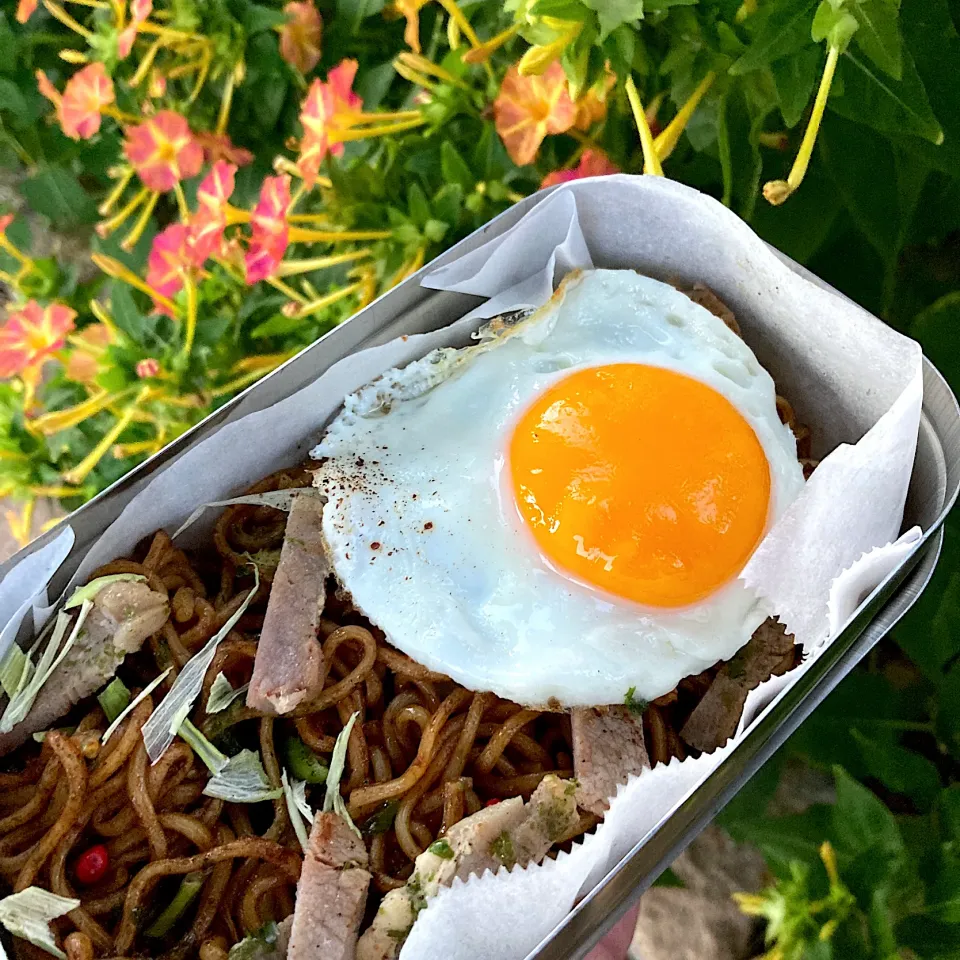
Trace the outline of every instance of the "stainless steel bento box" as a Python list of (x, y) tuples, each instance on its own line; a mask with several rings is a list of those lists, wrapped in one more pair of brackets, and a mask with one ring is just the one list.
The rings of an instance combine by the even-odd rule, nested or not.
[[(756, 722), (729, 757), (688, 797), (658, 823), (530, 955), (543, 960), (584, 956), (626, 909), (853, 667), (911, 606), (931, 578), (944, 539), (941, 524), (960, 491), (960, 408), (946, 383), (933, 366), (924, 360), (924, 398), (918, 445), (902, 528), (918, 525), (925, 531), (920, 545), (862, 604), (854, 619), (766, 715)], [(482, 301), (473, 296), (429, 290), (420, 286), (421, 274), (453, 260), (506, 232), (551, 193), (543, 190), (514, 206), (429, 265), (237, 397), (74, 513), (69, 520), (76, 538), (72, 551), (49, 586), (50, 597), (58, 596), (86, 552), (144, 484), (181, 454), (228, 423), (287, 398), (350, 353), (403, 336), (435, 330), (459, 318)], [(0, 579), (18, 562), (57, 536), (56, 527), (0, 566)], [(310, 438), (305, 437), (301, 454), (305, 457)]]

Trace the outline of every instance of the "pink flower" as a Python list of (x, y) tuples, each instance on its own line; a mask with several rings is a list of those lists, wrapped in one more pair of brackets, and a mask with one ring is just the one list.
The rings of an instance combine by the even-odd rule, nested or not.
[(132, 0), (130, 7), (130, 23), (118, 34), (118, 55), (121, 60), (126, 58), (130, 53), (140, 25), (151, 15), (153, 5), (152, 0)]
[(138, 361), (135, 367), (135, 371), (138, 377), (142, 379), (157, 377), (160, 371), (160, 365), (157, 359), (150, 357)]
[(286, 217), (291, 201), (289, 175), (265, 177), (258, 203), (251, 216), (252, 236), (245, 260), (246, 282), (251, 285), (273, 276), (287, 248), (289, 231)]
[(84, 67), (72, 76), (68, 81), (58, 107), (58, 115), (63, 132), (72, 139), (88, 139), (98, 132), (101, 124), (101, 112), (104, 107), (113, 103), (115, 98), (113, 84), (102, 63), (94, 62)]
[(100, 371), (100, 360), (103, 354), (112, 341), (112, 333), (104, 323), (96, 323), (86, 327), (76, 335), (75, 342), (83, 345), (71, 351), (65, 367), (65, 377), (79, 383), (92, 383)]
[(178, 181), (192, 177), (199, 173), (203, 163), (203, 150), (193, 135), (185, 118), (173, 111), (167, 110), (158, 113), (141, 124), (128, 128), (124, 148), (124, 153), (139, 175), (144, 185), (150, 189), (162, 192), (170, 190)]
[(295, 0), (284, 5), (284, 13), (288, 18), (281, 31), (279, 49), (283, 59), (302, 73), (306, 74), (314, 68), (320, 59), (320, 47), (322, 32), (322, 20), (312, 1), (299, 2)]
[[(188, 227), (182, 224), (176, 223), (167, 227), (154, 238), (148, 260), (147, 284), (162, 295), (172, 299), (183, 286), (185, 275), (192, 265), (189, 242), (190, 236)], [(157, 311), (169, 314), (169, 310), (155, 304)]]
[(235, 146), (227, 134), (218, 134), (209, 132), (194, 133), (194, 138), (202, 146), (205, 164), (212, 164), (219, 160), (224, 160), (239, 167), (249, 165), (253, 160), (253, 154), (248, 150)]
[(228, 201), (234, 190), (236, 166), (219, 160), (200, 184), (197, 193), (198, 207), (190, 222), (190, 250), (193, 263), (198, 268), (220, 247), (226, 225), (227, 209)]
[(23, 308), (10, 314), (8, 320), (0, 329), (0, 378), (8, 378), (32, 369), (37, 370), (57, 350), (63, 346), (67, 334), (74, 329), (75, 311), (62, 304), (51, 304), (44, 308), (34, 300), (30, 300)]
[(37, 81), (39, 92), (46, 98), (59, 108), (60, 103), (62, 98), (59, 92), (49, 79), (43, 70), (38, 69), (35, 74)]
[(16, 12), (16, 20), (21, 24), (25, 24), (30, 18), (36, 10), (38, 5), (38, 0), (19, 0), (18, 6)]
[(596, 149), (585, 149), (578, 165), (575, 169), (554, 171), (546, 176), (540, 187), (546, 187), (587, 177), (601, 176), (620, 172), (619, 168), (612, 163), (603, 151)]
[(11, 213), (0, 216), (0, 236), (5, 234), (6, 230), (15, 218), (14, 214)]
[(356, 60), (344, 60), (328, 73), (327, 82), (316, 80), (312, 83), (302, 109), (300, 119), (304, 129), (298, 168), (308, 188), (315, 183), (321, 165), (327, 154), (341, 156), (345, 148), (340, 135), (350, 127), (362, 108), (362, 99), (351, 90), (358, 66)]

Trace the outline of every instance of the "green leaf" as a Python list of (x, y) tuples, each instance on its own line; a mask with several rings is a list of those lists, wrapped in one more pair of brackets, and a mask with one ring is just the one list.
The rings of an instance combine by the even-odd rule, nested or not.
[(960, 857), (949, 845), (945, 845), (934, 872), (934, 879), (927, 891), (926, 902), (926, 912), (930, 917), (947, 923), (960, 924)]
[(440, 151), (442, 175), (447, 184), (458, 184), (466, 192), (472, 190), (476, 182), (476, 178), (466, 162), (450, 141), (443, 141)]
[(111, 284), (110, 303), (112, 316), (118, 328), (139, 345), (146, 346), (153, 331), (152, 323), (140, 311), (128, 286), (117, 279)]
[(582, 0), (583, 4), (596, 12), (600, 29), (600, 37), (601, 43), (615, 29), (623, 24), (633, 25), (643, 18), (644, 7), (643, 0)]
[(731, 207), (745, 219), (750, 220), (759, 192), (759, 184), (762, 165), (758, 141), (758, 136), (764, 117), (760, 113), (752, 119), (746, 98), (740, 85), (732, 85), (723, 97), (720, 109), (718, 131), (718, 143), (724, 187), (722, 202)]
[[(960, 572), (957, 561), (960, 561), (960, 544), (955, 543), (956, 535), (948, 528), (949, 554), (943, 558), (937, 571), (950, 578), (929, 599), (937, 604), (933, 616), (925, 623), (916, 623), (920, 631), (916, 637), (917, 643), (926, 642), (929, 652), (938, 651), (937, 664), (929, 664), (934, 671), (948, 661), (956, 652), (956, 639), (960, 634)], [(957, 346), (960, 335), (960, 291), (949, 293), (937, 300), (915, 318), (910, 327), (910, 334), (920, 341), (925, 353), (938, 369), (955, 385), (960, 383), (960, 357)], [(924, 665), (929, 659), (924, 655), (919, 662)]]
[(408, 211), (411, 219), (418, 227), (422, 228), (431, 217), (430, 206), (424, 193), (422, 188), (416, 183), (412, 183), (408, 186), (407, 195)]
[(855, 43), (875, 65), (897, 79), (901, 79), (902, 65), (902, 41), (899, 26), (899, 4), (893, 0), (851, 0), (845, 6), (855, 18), (859, 26), (854, 38)]
[(653, 884), (654, 887), (673, 888), (684, 888), (686, 883), (677, 875), (673, 869), (668, 867), (660, 874)]
[(251, 331), (250, 336), (257, 339), (284, 335), (297, 330), (303, 325), (303, 317), (289, 317), (279, 312), (257, 326)]
[(940, 788), (940, 778), (936, 766), (924, 756), (899, 745), (895, 732), (889, 731), (883, 736), (877, 730), (872, 737), (855, 727), (850, 730), (850, 736), (859, 748), (864, 765), (869, 774), (877, 779), (892, 791), (909, 796), (914, 799), (920, 809), (926, 809), (932, 803)]
[(900, 948), (908, 948), (913, 954), (926, 960), (960, 960), (960, 939), (957, 926), (933, 920), (927, 916), (918, 915), (905, 918), (895, 929)]
[(921, 137), (935, 144), (942, 144), (944, 133), (930, 106), (924, 86), (910, 54), (904, 50), (901, 81), (881, 75), (876, 69), (848, 49), (838, 66), (837, 75), (843, 86), (843, 96), (832, 97), (829, 102), (830, 109), (841, 115), (869, 126), (883, 133), (899, 135), (911, 134)]
[(247, 1), (243, 5), (240, 15), (241, 22), (247, 34), (252, 35), (282, 26), (286, 21), (287, 17), (282, 11)]
[(791, 129), (799, 122), (813, 94), (821, 67), (822, 52), (819, 47), (811, 46), (790, 57), (780, 59), (771, 65), (771, 69), (783, 119), (786, 126)]
[(385, 0), (336, 0), (337, 17), (343, 17), (351, 33), (355, 34), (359, 28), (360, 24), (364, 19), (380, 13), (384, 8)]
[(836, 838), (838, 851), (852, 858), (873, 849), (891, 859), (903, 853), (903, 842), (894, 816), (874, 793), (855, 780), (840, 766), (833, 768), (838, 801), (833, 811), (833, 833)]
[(20, 188), (30, 206), (35, 212), (47, 217), (56, 228), (68, 229), (98, 220), (96, 205), (71, 172), (59, 167), (45, 167), (25, 181)]
[(829, 834), (832, 809), (823, 805), (817, 805), (800, 814), (783, 817), (767, 817), (758, 815), (755, 809), (750, 816), (739, 817), (734, 823), (724, 818), (723, 825), (738, 842), (752, 843), (761, 850), (771, 870), (783, 879), (791, 876), (790, 864), (796, 862), (813, 863), (818, 860), (820, 845)]
[[(827, 115), (824, 119), (818, 140), (818, 145), (828, 171), (856, 224), (887, 262), (892, 262), (898, 252), (901, 230), (897, 174), (893, 149), (889, 140), (868, 129), (856, 126), (842, 119)], [(864, 176), (864, 169), (872, 171), (869, 177)]]
[(16, 116), (26, 114), (28, 110), (27, 104), (19, 88), (13, 81), (0, 77), (0, 110), (6, 111)]
[(730, 68), (730, 73), (737, 75), (760, 69), (780, 58), (794, 53), (807, 45), (814, 6), (818, 5), (816, 0), (786, 0), (782, 3), (770, 5), (771, 12), (763, 22), (759, 32), (753, 38), (747, 50)]

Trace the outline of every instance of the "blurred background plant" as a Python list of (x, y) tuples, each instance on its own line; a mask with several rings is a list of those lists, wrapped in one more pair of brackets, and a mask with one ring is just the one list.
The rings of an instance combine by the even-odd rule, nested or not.
[[(960, 309), (960, 0), (295, 0), (289, 3), (245, 0), (9, 0), (0, 6), (0, 167), (15, 187), (9, 211), (0, 210), (0, 278), (9, 300), (0, 334), (0, 490), (17, 540), (32, 536), (34, 504), (49, 498), (74, 509), (248, 385), (523, 196), (552, 183), (618, 171), (667, 175), (711, 194), (735, 210), (769, 241), (888, 322), (918, 339), (939, 368), (960, 388), (956, 331)], [(742, 907), (767, 918), (771, 957), (960, 957), (960, 726), (960, 569), (955, 526), (948, 526), (948, 554), (919, 611), (798, 735), (788, 754), (836, 769), (837, 805), (781, 821), (751, 817), (778, 773), (774, 764), (726, 818), (732, 832), (761, 846), (779, 884)], [(90, 255), (70, 261), (40, 254), (50, 232), (69, 232)]]

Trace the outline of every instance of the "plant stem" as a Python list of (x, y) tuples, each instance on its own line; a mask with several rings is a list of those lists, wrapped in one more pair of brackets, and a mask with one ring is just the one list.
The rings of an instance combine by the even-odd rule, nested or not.
[(626, 80), (625, 87), (640, 138), (644, 157), (644, 173), (663, 177), (663, 170), (654, 143), (650, 128), (632, 76), (631, 74)]

